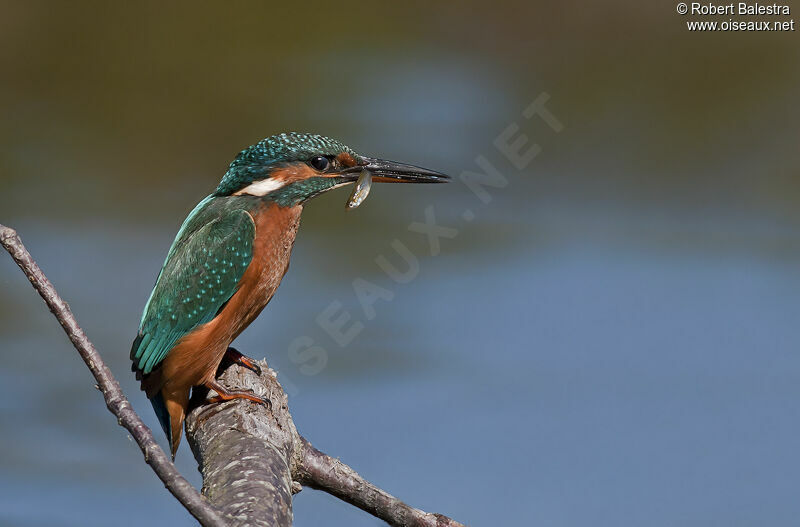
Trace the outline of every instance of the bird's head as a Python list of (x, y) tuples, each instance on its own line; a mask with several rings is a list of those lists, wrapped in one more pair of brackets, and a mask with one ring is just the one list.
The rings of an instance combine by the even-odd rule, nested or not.
[(332, 189), (356, 181), (364, 168), (372, 173), (372, 180), (378, 182), (438, 183), (449, 181), (449, 176), (412, 165), (362, 156), (341, 142), (320, 135), (299, 133), (283, 133), (266, 138), (238, 154), (223, 177), (214, 194), (218, 196), (245, 195), (264, 197), (284, 206), (298, 205), (315, 196)]

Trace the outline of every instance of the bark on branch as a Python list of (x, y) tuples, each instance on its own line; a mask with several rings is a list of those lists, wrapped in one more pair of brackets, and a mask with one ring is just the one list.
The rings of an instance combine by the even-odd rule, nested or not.
[(316, 449), (305, 439), (301, 437), (301, 450), (295, 476), (300, 484), (327, 492), (381, 519), (394, 526), (451, 527), (463, 526), (459, 523), (441, 514), (425, 512), (410, 506), (367, 481), (351, 468), (340, 461), (325, 454)]
[(202, 397), (195, 398), (195, 408), (186, 419), (187, 437), (203, 474), (203, 496), (181, 475), (127, 400), (117, 382), (61, 297), (28, 252), (13, 229), (0, 225), (0, 242), (23, 271), (56, 318), (93, 375), (109, 409), (117, 418), (118, 423), (128, 430), (144, 454), (144, 458), (167, 488), (203, 526), (242, 526), (246, 525), (288, 527), (292, 521), (292, 494), (300, 491), (303, 485), (327, 492), (395, 526), (401, 527), (464, 527), (459, 523), (443, 515), (427, 513), (411, 507), (365, 480), (347, 465), (317, 450), (297, 432), (288, 409), (287, 398), (274, 373), (262, 363), (263, 372), (261, 376), (237, 366), (228, 366), (219, 380), (230, 388), (251, 390), (270, 399), (271, 407), (241, 400), (218, 404), (206, 404)]
[(287, 398), (273, 371), (261, 360), (262, 376), (235, 365), (228, 367), (218, 378), (226, 388), (251, 390), (270, 399), (271, 407), (244, 400), (208, 405), (202, 401), (194, 401), (198, 406), (191, 411), (186, 421), (187, 437), (203, 474), (204, 494), (217, 506), (236, 519), (231, 525), (286, 526), (291, 524), (291, 495), (306, 486), (327, 492), (397, 527), (463, 527), (463, 525), (443, 515), (428, 513), (412, 507), (365, 480), (354, 470), (340, 461), (319, 451), (297, 432), (288, 409)]

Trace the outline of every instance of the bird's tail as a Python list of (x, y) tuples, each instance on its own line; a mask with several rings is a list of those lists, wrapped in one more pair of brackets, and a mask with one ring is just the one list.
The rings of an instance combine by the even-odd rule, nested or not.
[(150, 400), (156, 414), (163, 430), (168, 440), (173, 461), (181, 439), (183, 424), (188, 404), (188, 396), (183, 400), (179, 400), (165, 395), (163, 388), (153, 396)]
[(172, 444), (172, 436), (170, 422), (170, 417), (161, 391), (158, 391), (150, 400), (150, 401), (163, 430), (167, 437), (170, 447)]

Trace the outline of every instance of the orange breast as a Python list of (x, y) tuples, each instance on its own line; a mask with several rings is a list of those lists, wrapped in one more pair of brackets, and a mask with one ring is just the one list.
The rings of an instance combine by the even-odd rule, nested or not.
[(183, 391), (212, 379), (228, 346), (258, 315), (267, 304), (274, 294), (288, 268), (291, 251), (299, 225), (302, 206), (284, 208), (274, 204), (265, 204), (252, 213), (256, 229), (252, 260), (240, 281), (238, 290), (215, 318), (181, 339), (166, 356), (161, 369), (163, 386), (170, 392)]

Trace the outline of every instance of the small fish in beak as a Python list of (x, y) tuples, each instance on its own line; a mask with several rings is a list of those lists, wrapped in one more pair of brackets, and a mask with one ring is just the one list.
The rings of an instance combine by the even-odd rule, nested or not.
[(372, 183), (372, 172), (365, 168), (360, 173), (359, 177), (354, 187), (346, 204), (346, 210), (352, 210), (358, 207), (367, 197), (370, 191)]

